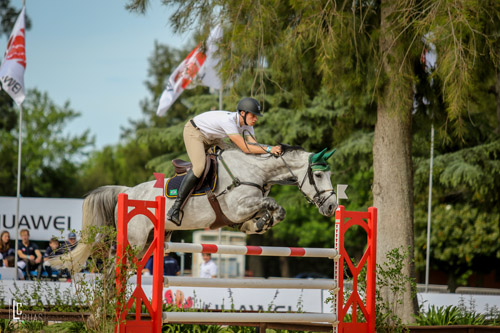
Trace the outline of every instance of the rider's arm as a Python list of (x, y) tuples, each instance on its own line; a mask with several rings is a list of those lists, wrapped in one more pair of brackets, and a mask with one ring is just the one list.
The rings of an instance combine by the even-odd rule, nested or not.
[[(228, 136), (233, 143), (245, 153), (258, 154), (263, 154), (269, 152), (273, 154), (277, 154), (281, 152), (281, 146), (262, 146), (258, 145), (246, 144), (243, 138), (240, 134), (233, 134)], [(256, 143), (254, 139), (250, 137), (247, 137), (247, 141), (251, 143)], [(267, 147), (270, 147), (270, 151), (268, 151)]]

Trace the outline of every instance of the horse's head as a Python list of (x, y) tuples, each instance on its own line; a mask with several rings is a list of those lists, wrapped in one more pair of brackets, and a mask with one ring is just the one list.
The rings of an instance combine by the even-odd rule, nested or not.
[(335, 149), (328, 153), (326, 148), (318, 153), (309, 155), (308, 159), (307, 170), (304, 175), (302, 180), (299, 179), (299, 188), (309, 201), (317, 206), (321, 214), (325, 216), (333, 216), (337, 207), (337, 197), (331, 182), (331, 174), (329, 165), (327, 161), (334, 153)]

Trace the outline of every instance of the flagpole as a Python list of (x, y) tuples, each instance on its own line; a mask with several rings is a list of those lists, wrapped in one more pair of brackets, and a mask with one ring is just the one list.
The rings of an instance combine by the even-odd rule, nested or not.
[[(221, 271), (222, 267), (221, 260), (221, 255), (219, 252), (218, 256), (218, 260), (219, 268), (217, 271), (217, 277), (220, 278), (221, 276)], [(222, 95), (223, 88), (221, 87), (219, 90), (219, 110), (223, 110)], [(219, 228), (218, 239), (219, 246), (220, 245), (222, 245), (222, 228)]]
[[(18, 245), (19, 225), (20, 203), (21, 177), (21, 167), (22, 145), (22, 125), (23, 113), (22, 102), (19, 106), (20, 110), (19, 119), (18, 153), (17, 183), (16, 200), (16, 211), (15, 246), (14, 266), (15, 270), (15, 280), (19, 280), (17, 267), (18, 257)], [(23, 0), (23, 8), (25, 8), (25, 0)]]
[(434, 127), (432, 122), (431, 129), (431, 139), (430, 160), (430, 164), (429, 187), (428, 211), (427, 232), (427, 239), (426, 260), (425, 283), (425, 292), (428, 292), (429, 278), (430, 256), (430, 249), (431, 227), (431, 222), (432, 200), (432, 186), (433, 164), (433, 157), (434, 135)]
[(19, 105), (20, 111), (19, 116), (19, 120), (18, 154), (17, 182), (16, 205), (16, 212), (15, 245), (15, 255), (14, 266), (16, 270), (15, 279), (18, 279), (17, 269), (18, 253), (18, 239), (19, 231), (18, 233), (19, 225), (20, 201), (21, 177), (21, 166), (22, 144), (22, 127), (23, 111), (22, 104)]

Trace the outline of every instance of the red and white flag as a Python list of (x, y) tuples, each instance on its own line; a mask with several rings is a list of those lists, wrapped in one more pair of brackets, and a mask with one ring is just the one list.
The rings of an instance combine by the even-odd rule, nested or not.
[(25, 8), (23, 7), (22, 11), (17, 19), (13, 30), (10, 36), (2, 63), (0, 67), (0, 83), (3, 88), (14, 100), (19, 105), (25, 100), (24, 81), (24, 73), (26, 66), (25, 41)]
[(159, 106), (157, 112), (158, 117), (164, 115), (169, 108), (182, 93), (187, 88), (193, 87), (197, 85), (202, 85), (210, 87), (214, 89), (222, 89), (222, 83), (215, 68), (219, 61), (215, 56), (217, 49), (216, 43), (222, 36), (222, 27), (216, 26), (211, 32), (206, 44), (206, 52), (202, 53), (200, 48), (201, 44), (196, 47), (183, 61), (174, 71), (169, 78), (167, 85), (160, 98)]

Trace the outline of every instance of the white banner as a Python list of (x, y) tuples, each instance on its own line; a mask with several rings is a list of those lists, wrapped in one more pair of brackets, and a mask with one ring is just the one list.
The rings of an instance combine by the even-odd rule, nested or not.
[[(21, 198), (20, 203), (19, 230), (27, 228), (30, 232), (30, 240), (47, 241), (53, 237), (57, 237), (66, 239), (68, 234), (72, 230), (81, 231), (82, 225), (82, 209), (83, 199), (36, 198)], [(11, 239), (15, 239), (16, 205), (16, 197), (0, 197), (0, 230), (6, 230), (10, 232)]]
[(19, 105), (25, 100), (24, 83), (24, 71), (26, 67), (25, 42), (25, 10), (24, 6), (16, 22), (8, 42), (3, 61), (0, 67), (0, 81), (2, 84), (3, 88), (14, 100)]
[[(176, 304), (177, 307), (185, 308), (232, 309), (243, 311), (289, 311), (293, 312), (298, 311), (327, 313), (332, 311), (331, 307), (331, 303), (325, 304), (325, 300), (330, 296), (327, 290), (322, 290), (306, 289), (302, 290), (296, 289), (257, 289), (235, 288), (212, 288), (190, 287), (171, 287), (163, 289), (163, 297), (164, 303), (171, 304)], [(143, 285), (143, 290), (148, 297), (152, 296), (152, 285)]]

